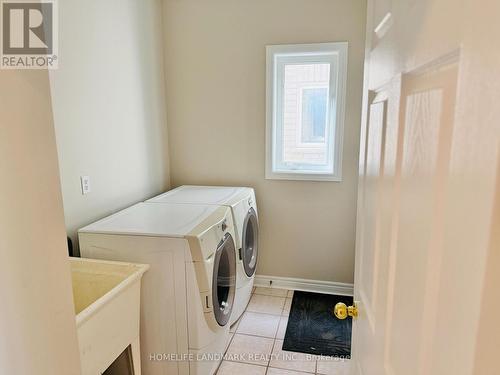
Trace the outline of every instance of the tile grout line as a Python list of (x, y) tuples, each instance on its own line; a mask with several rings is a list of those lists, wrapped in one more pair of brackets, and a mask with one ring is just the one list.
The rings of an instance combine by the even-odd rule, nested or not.
[[(236, 328), (231, 339), (231, 343), (227, 347), (226, 354), (229, 349), (229, 347), (234, 339), (236, 334), (247, 336), (262, 338), (273, 340), (270, 356), (273, 352), (276, 339), (277, 333), (279, 329), (279, 324), (281, 320), (281, 315), (259, 312), (248, 310), (248, 304), (242, 315), (242, 317), (238, 320), (238, 324)], [(247, 312), (261, 315), (274, 316), (279, 317), (278, 326), (275, 333), (273, 337), (268, 337), (249, 334), (241, 333), (237, 331), (241, 323), (241, 319), (243, 319), (243, 315)], [(266, 368), (266, 374), (267, 374), (269, 367), (271, 356), (267, 359), (266, 365), (254, 364)], [(252, 297), (255, 295), (261, 295), (254, 292), (256, 291), (252, 292)], [(231, 362), (247, 364), (249, 363), (232, 361)], [(283, 298), (282, 296), (277, 298)], [(270, 297), (275, 297), (274, 295)], [(286, 304), (286, 296), (285, 299)]]
[(274, 339), (273, 345), (270, 356), (268, 363), (268, 370), (269, 368), (271, 363), (271, 359), (274, 352), (274, 350), (276, 343), (276, 339)]
[[(269, 374), (270, 369), (275, 369), (307, 374), (314, 374), (318, 375), (319, 367), (317, 358), (315, 361), (315, 367), (313, 372), (294, 370), (278, 367), (271, 367), (271, 360), (278, 341), (283, 341), (285, 340), (277, 337), (281, 324), (283, 318), (287, 320), (289, 319), (289, 315), (284, 315), (287, 303), (287, 299), (293, 300), (293, 294), (289, 298), (287, 290), (286, 296), (278, 296), (255, 293), (255, 289), (252, 293), (252, 297), (256, 295), (271, 297), (284, 298), (285, 302), (281, 310), (281, 314), (279, 315), (268, 313), (248, 310), (248, 304), (241, 318), (234, 324), (237, 324), (226, 350), (225, 354), (228, 352), (229, 348), (234, 340), (236, 334), (244, 336), (248, 336), (273, 340), (273, 344), (271, 350), (271, 354), (265, 365), (264, 364), (256, 363), (240, 362), (232, 360), (227, 360), (227, 362), (238, 363), (244, 365), (253, 365), (266, 368), (265, 375)], [(278, 326), (273, 336), (274, 337), (262, 336), (238, 332), (239, 326), (241, 323), (243, 316), (247, 312), (260, 315), (279, 317)], [(216, 373), (218, 372), (223, 361), (221, 361)]]
[[(259, 338), (263, 338), (271, 340), (274, 340), (275, 338), (276, 337), (260, 336), (255, 334), (239, 333), (234, 333), (242, 336), (247, 336)], [(234, 339), (234, 336), (233, 337)]]
[(268, 367), (267, 365), (263, 365), (263, 364), (256, 363), (240, 362), (232, 360), (226, 360), (224, 361), (234, 363), (246, 365), (253, 366), (263, 367), (267, 369)]
[[(269, 313), (265, 313), (256, 311), (249, 310), (244, 312), (248, 312), (252, 313), (265, 315), (278, 316), (283, 316), (281, 315)], [(280, 312), (283, 313), (283, 311)]]
[(300, 374), (317, 375), (324, 375), (322, 374), (317, 374), (316, 372), (312, 372), (296, 370), (288, 369), (287, 368), (273, 367), (269, 366), (266, 368), (271, 369), (282, 370), (294, 373)]

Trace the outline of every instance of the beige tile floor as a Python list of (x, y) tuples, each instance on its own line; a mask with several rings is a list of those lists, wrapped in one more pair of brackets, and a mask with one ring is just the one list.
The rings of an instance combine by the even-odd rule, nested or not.
[(252, 297), (243, 316), (230, 328), (231, 336), (225, 358), (218, 370), (216, 375), (291, 375), (310, 374), (333, 375), (347, 375), (349, 370), (350, 362), (326, 357), (317, 357), (300, 353), (282, 351), (282, 346), (287, 324), (293, 295), (293, 291), (274, 288), (266, 288), (256, 287), (253, 292)]

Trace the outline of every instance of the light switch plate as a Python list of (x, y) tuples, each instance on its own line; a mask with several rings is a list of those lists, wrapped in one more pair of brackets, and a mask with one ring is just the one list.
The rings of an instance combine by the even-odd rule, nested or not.
[(88, 176), (81, 176), (81, 185), (82, 195), (86, 195), (86, 194), (90, 193), (91, 189), (90, 184), (90, 177)]

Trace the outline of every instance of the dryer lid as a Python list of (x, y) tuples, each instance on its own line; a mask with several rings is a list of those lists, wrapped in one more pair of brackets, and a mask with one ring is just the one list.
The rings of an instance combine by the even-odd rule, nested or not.
[(139, 203), (135, 205), (80, 229), (79, 232), (86, 233), (120, 234), (129, 235), (157, 236), (174, 237), (183, 237), (189, 234), (202, 223), (213, 218), (214, 224), (222, 219), (218, 217), (213, 217), (218, 208), (217, 206), (209, 205), (179, 204), (169, 204), (165, 203), (159, 204), (143, 203)]
[(147, 201), (149, 203), (159, 203), (163, 202), (172, 203), (207, 204), (216, 205), (232, 205), (252, 195), (253, 189), (246, 187), (234, 187), (212, 186), (198, 186), (184, 185), (155, 197)]

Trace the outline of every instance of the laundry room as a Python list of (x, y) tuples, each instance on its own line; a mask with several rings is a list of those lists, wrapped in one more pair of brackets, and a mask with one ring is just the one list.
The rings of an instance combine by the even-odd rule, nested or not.
[[(0, 0), (2, 28), (0, 67), (0, 297), (0, 375), (308, 375), (493, 375), (496, 356), (491, 350), (500, 339), (495, 319), (500, 308), (494, 292), (499, 280), (499, 178), (500, 112), (494, 100), (500, 97), (499, 50), (494, 37), (500, 5), (486, 0), (480, 10), (469, 0), (459, 10), (451, 0), (209, 0)], [(443, 319), (441, 303), (448, 307)]]
[[(302, 367), (291, 360), (271, 364), (272, 351), (281, 350), (288, 319), (279, 317), (290, 309), (293, 289), (311, 293), (298, 303), (317, 306), (307, 314), (322, 312), (315, 335), (336, 335), (335, 329), (350, 330), (340, 325), (331, 311), (337, 302), (350, 302), (343, 297), (353, 293), (357, 182), (366, 12), (364, 0), (349, 2), (329, 0), (310, 8), (304, 0), (283, 8), (284, 2), (273, 3), (174, 1), (136, 3), (109, 9), (112, 20), (108, 20), (90, 4), (60, 3), (59, 52), (66, 60), (51, 74), (50, 81), (66, 226), (75, 256), (153, 265), (142, 277), (143, 289), (158, 289), (153, 271), (162, 260), (133, 254), (113, 244), (113, 233), (124, 224), (123, 231), (140, 232), (143, 223), (130, 224), (136, 219), (159, 223), (146, 231), (158, 235), (167, 228), (165, 222), (172, 220), (174, 236), (189, 235), (181, 230), (196, 218), (205, 226), (216, 217), (209, 205), (223, 205), (231, 209), (234, 231), (230, 231), (237, 257), (235, 289), (227, 350), (234, 360), (221, 365), (220, 373), (271, 368), (316, 372), (316, 359)], [(278, 174), (269, 177), (266, 167), (268, 133), (266, 92), (269, 58), (265, 49), (294, 44), (298, 58), (307, 53), (303, 48), (328, 56), (323, 65), (335, 70), (314, 72), (316, 62), (305, 67), (299, 86), (333, 92), (324, 102), (321, 115), (326, 127), (338, 128), (331, 137), (341, 140), (334, 146), (342, 151), (331, 155), (336, 167), (329, 173)], [(341, 332), (339, 349), (312, 350), (298, 347), (297, 355), (349, 356), (350, 332)], [(142, 368), (146, 375), (161, 371), (182, 373), (181, 365), (167, 361), (150, 361), (143, 355)], [(148, 313), (149, 306), (159, 307), (142, 295), (143, 320), (154, 321), (156, 315), (169, 316), (169, 331), (176, 329), (174, 310)], [(188, 337), (188, 350), (205, 350), (209, 338)], [(298, 327), (289, 336), (290, 346), (311, 337), (301, 335), (312, 327)], [(142, 344), (145, 353), (172, 353), (172, 347)], [(201, 205), (192, 217), (167, 204)], [(310, 155), (329, 152), (321, 141), (312, 144)], [(83, 13), (91, 34), (83, 38), (79, 32)], [(267, 358), (261, 361), (247, 360), (244, 356), (257, 353)], [(338, 106), (327, 115), (328, 101), (338, 100)], [(158, 203), (153, 212), (134, 205), (141, 201), (146, 208)], [(173, 279), (169, 289), (187, 288)], [(113, 29), (114, 37), (101, 38), (104, 31)], [(288, 146), (301, 153), (301, 146), (291, 141)], [(165, 267), (179, 269), (183, 264), (169, 263)], [(107, 232), (103, 244), (96, 236)], [(213, 373), (214, 368), (191, 373)], [(199, 277), (211, 281), (212, 273)], [(82, 194), (83, 184), (88, 184), (88, 192)], [(337, 77), (325, 80), (317, 74)], [(339, 296), (324, 300), (324, 294)], [(158, 325), (146, 329), (159, 331)], [(259, 24), (258, 30), (247, 32)]]

